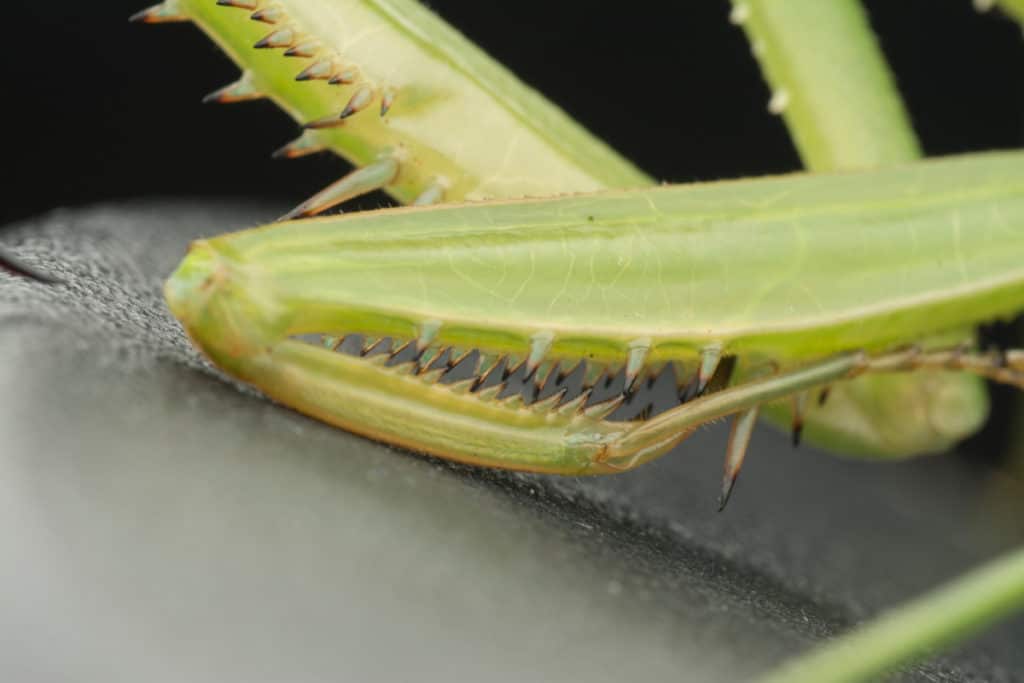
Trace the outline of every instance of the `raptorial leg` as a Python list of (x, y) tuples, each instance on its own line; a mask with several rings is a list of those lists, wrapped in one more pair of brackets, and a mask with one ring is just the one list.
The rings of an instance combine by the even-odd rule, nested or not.
[(924, 351), (916, 346), (901, 351), (870, 359), (865, 367), (865, 371), (877, 372), (888, 371), (892, 372), (922, 370), (948, 370), (970, 372), (996, 382), (1024, 388), (1024, 350), (1010, 350), (978, 351), (965, 346), (949, 349)]
[[(869, 362), (866, 355), (858, 351), (837, 356), (821, 362), (723, 389), (717, 392), (698, 397), (636, 426), (607, 447), (603, 460), (611, 466), (627, 469), (653, 459), (684, 439), (698, 427), (713, 420), (757, 408), (763, 404), (804, 391), (820, 387), (860, 374)], [(737, 455), (742, 441), (734, 441)]]
[[(636, 427), (609, 446), (602, 460), (614, 468), (629, 469), (660, 455), (690, 435), (698, 426), (728, 415), (737, 414), (728, 446), (720, 504), (724, 507), (741, 468), (759, 407), (765, 403), (792, 396), (801, 406), (805, 401), (807, 392), (818, 389), (824, 396), (832, 383), (868, 372), (896, 372), (945, 370), (971, 372), (994, 381), (1024, 388), (1024, 350), (981, 352), (964, 347), (931, 351), (913, 347), (874, 357), (861, 352), (843, 354), (818, 363), (749, 382), (696, 398), (664, 413)], [(797, 420), (794, 424), (794, 439), (798, 438), (801, 423)]]

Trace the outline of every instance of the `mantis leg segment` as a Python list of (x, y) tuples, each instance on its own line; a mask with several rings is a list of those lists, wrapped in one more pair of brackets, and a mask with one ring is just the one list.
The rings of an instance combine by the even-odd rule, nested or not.
[(733, 422), (727, 449), (722, 485), (719, 501), (719, 511), (724, 510), (734, 487), (743, 464), (757, 418), (760, 411), (760, 405), (738, 414)]
[(394, 179), (398, 172), (398, 163), (395, 159), (386, 157), (353, 171), (304, 202), (281, 218), (281, 222), (301, 217), (315, 216), (341, 203), (372, 191), (382, 189)]
[(470, 381), (450, 386), (436, 381), (436, 372), (419, 373), (415, 362), (393, 367), (386, 366), (389, 354), (380, 354), (367, 358), (334, 352), (320, 346), (288, 339), (274, 344), (262, 354), (235, 359), (232, 372), (276, 400), (312, 417), (376, 440), (470, 464), (518, 470), (564, 474), (585, 474), (603, 470), (595, 464), (605, 442), (628, 430), (630, 423), (601, 421), (582, 414), (532, 410), (529, 406), (511, 407), (506, 400), (469, 393)]
[[(821, 386), (858, 375), (869, 362), (865, 354), (856, 352), (840, 355), (822, 362), (762, 379), (738, 385), (692, 400), (640, 424), (609, 446), (602, 459), (609, 465), (621, 469), (629, 469), (660, 455), (686, 438), (700, 425), (732, 414), (756, 410), (762, 404), (786, 397), (805, 390)], [(731, 459), (741, 464), (744, 438), (735, 438), (729, 448)], [(748, 416), (743, 422), (754, 422)], [(744, 429), (737, 427), (740, 437)]]
[(873, 360), (869, 368), (874, 371), (910, 371), (919, 369), (932, 370), (957, 370), (972, 373), (993, 381), (1024, 389), (1024, 351), (1020, 350), (977, 352), (965, 347), (925, 352), (915, 346), (903, 352), (893, 354)]
[(726, 501), (741, 467), (757, 412), (761, 405), (787, 397), (805, 403), (801, 396), (820, 387), (823, 397), (832, 383), (867, 373), (884, 373), (926, 370), (965, 371), (996, 381), (1024, 388), (1024, 350), (977, 352), (961, 347), (946, 350), (926, 351), (915, 347), (874, 357), (861, 352), (843, 354), (818, 363), (738, 385), (692, 400), (640, 424), (610, 445), (601, 458), (610, 468), (629, 469), (660, 455), (686, 438), (700, 425), (733, 414), (738, 414), (729, 442), (722, 493), (722, 505)]

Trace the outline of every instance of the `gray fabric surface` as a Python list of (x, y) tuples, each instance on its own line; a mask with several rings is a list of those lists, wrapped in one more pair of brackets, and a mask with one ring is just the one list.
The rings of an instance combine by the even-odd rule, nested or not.
[[(718, 515), (715, 503), (725, 436), (721, 425), (703, 430), (668, 457), (628, 474), (594, 480), (507, 474), (459, 467), (375, 444), (297, 415), (220, 376), (193, 351), (162, 303), (159, 288), (191, 239), (271, 220), (284, 207), (163, 201), (58, 211), (0, 232), (0, 246), (68, 282), (53, 288), (0, 276), (0, 591), (0, 679), (24, 681), (275, 681), (386, 680), (733, 681), (750, 676), (818, 641), (1024, 541), (1022, 483), (947, 456), (884, 464), (841, 460), (806, 448), (793, 452), (784, 436), (762, 428), (729, 508)], [(1017, 619), (944, 659), (906, 674), (908, 680), (1024, 680), (1023, 620)]]

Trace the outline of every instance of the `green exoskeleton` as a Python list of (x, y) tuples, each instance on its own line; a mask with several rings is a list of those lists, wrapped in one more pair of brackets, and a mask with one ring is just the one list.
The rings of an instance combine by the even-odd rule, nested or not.
[[(210, 35), (244, 70), (239, 81), (209, 95), (207, 101), (232, 102), (268, 96), (305, 126), (304, 134), (277, 153), (286, 158), (329, 149), (356, 165), (357, 169), (296, 208), (288, 217), (313, 215), (369, 190), (382, 188), (404, 203), (424, 204), (471, 199), (510, 198), (648, 185), (651, 181), (429, 12), (411, 0), (287, 0), (171, 0), (135, 15), (145, 22), (192, 21)], [(771, 108), (783, 114), (810, 169), (860, 168), (915, 159), (917, 147), (881, 55), (855, 2), (844, 0), (831, 3), (790, 3), (736, 2), (731, 19), (745, 28), (776, 92)], [(793, 426), (795, 434), (838, 451), (894, 456), (942, 450), (979, 428), (988, 413), (984, 387), (976, 379), (953, 373), (919, 373), (905, 376), (877, 375), (837, 386), (827, 404), (790, 402), (770, 406), (768, 417)], [(969, 338), (970, 330), (949, 331), (959, 341)], [(914, 407), (915, 419), (904, 419), (909, 405)], [(953, 401), (959, 419), (948, 419)]]
[[(286, 215), (300, 220), (197, 242), (165, 287), (168, 303), (193, 340), (219, 367), (298, 410), (374, 438), (470, 463), (524, 470), (580, 474), (623, 471), (658, 456), (708, 420), (735, 414), (721, 500), (732, 490), (758, 412), (805, 429), (809, 438), (834, 450), (895, 456), (943, 449), (978, 428), (987, 416), (987, 401), (979, 376), (1017, 385), (1024, 383), (1024, 356), (1019, 352), (983, 353), (974, 348), (972, 325), (1024, 310), (1024, 154), (989, 154), (916, 163), (920, 149), (864, 14), (854, 0), (736, 0), (729, 19), (743, 28), (773, 90), (769, 110), (784, 117), (808, 170), (851, 172), (660, 188), (446, 25), (412, 0), (168, 0), (135, 16), (140, 22), (192, 21), (242, 67), (242, 78), (206, 98), (219, 103), (269, 97), (303, 125), (303, 135), (277, 152), (287, 159), (329, 149), (357, 168)], [(809, 668), (808, 680), (853, 680), (879, 671), (1006, 612), (1022, 598), (1017, 559), (923, 609), (867, 635), (868, 646)], [(676, 373), (681, 405), (658, 416), (619, 421), (606, 419), (646, 381), (662, 371)], [(420, 205), (587, 192), (559, 198), (392, 210), (361, 216), (306, 219), (369, 190), (384, 189), (402, 203)], [(1007, 13), (1024, 18), (1021, 0), (991, 0)], [(360, 354), (334, 352), (349, 333)], [(518, 393), (504, 387), (517, 377), (534, 390)], [(605, 391), (612, 376), (622, 377), (618, 391)], [(330, 348), (306, 341), (322, 334)]]
[[(354, 2), (231, 0), (172, 0), (136, 15), (143, 22), (192, 20), (214, 38), (243, 68), (243, 78), (206, 98), (223, 102), (269, 96), (307, 127), (303, 135), (280, 152), (289, 157), (329, 148), (357, 165), (358, 169), (296, 208), (288, 217), (311, 216), (370, 189), (384, 188), (401, 201), (418, 204), (648, 185), (651, 181), (522, 84), (433, 15), (409, 0)], [(776, 92), (771, 107), (785, 114), (807, 164), (814, 169), (861, 167), (906, 161), (917, 157), (917, 147), (879, 53), (854, 2), (824, 4), (735, 3), (730, 19), (744, 26)], [(806, 419), (808, 437), (840, 450), (897, 455), (942, 449), (983, 424), (988, 406), (981, 383), (953, 373), (921, 373), (903, 377), (882, 375), (838, 386), (826, 408), (800, 394), (768, 411), (783, 421), (792, 419), (797, 438)], [(963, 327), (937, 339), (917, 338), (928, 345), (970, 342), (971, 331)], [(738, 469), (728, 466), (724, 483), (727, 491)], [(907, 404), (917, 406), (915, 419), (903, 419)], [(741, 422), (749, 426), (759, 408), (755, 405)], [(830, 61), (805, 58), (831, 50)], [(808, 21), (818, 29), (805, 31)]]
[[(861, 173), (809, 175), (592, 194), (561, 198), (394, 210), (292, 222), (199, 241), (165, 287), (168, 303), (193, 340), (218, 366), (290, 406), (358, 433), (453, 459), (495, 467), (570, 474), (624, 471), (661, 454), (709, 419), (739, 413), (728, 455), (737, 469), (749, 435), (749, 414), (759, 406), (867, 372), (925, 368), (967, 370), (1020, 385), (1024, 371), (1019, 354), (979, 355), (959, 346), (963, 338), (933, 352), (914, 346), (924, 336), (1015, 313), (1024, 306), (1024, 152), (946, 159)], [(561, 393), (525, 406), (520, 395), (500, 400), (501, 383), (480, 391), (491, 372), (505, 379), (515, 369), (544, 386), (581, 361), (599, 369), (625, 367), (625, 392), (609, 401), (589, 406), (592, 373), (583, 394), (566, 404)], [(657, 374), (668, 362), (682, 369), (681, 406), (646, 421), (604, 421), (641, 379)], [(338, 337), (351, 333), (408, 340), (406, 351), (360, 359), (293, 338), (312, 333)], [(452, 385), (437, 382), (471, 348), (482, 354), (470, 377)], [(971, 402), (950, 395), (944, 421), (973, 420)], [(736, 380), (719, 392), (703, 393), (714, 376), (734, 369)], [(431, 362), (449, 349), (447, 362)]]

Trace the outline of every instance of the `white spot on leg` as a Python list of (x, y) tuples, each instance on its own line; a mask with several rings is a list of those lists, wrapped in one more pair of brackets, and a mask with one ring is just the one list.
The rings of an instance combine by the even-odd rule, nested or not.
[(745, 2), (734, 2), (729, 17), (729, 21), (733, 24), (738, 26), (746, 22), (750, 15), (750, 6)]
[(781, 115), (785, 110), (789, 103), (789, 93), (784, 89), (779, 89), (772, 94), (767, 107), (769, 112), (776, 115)]

